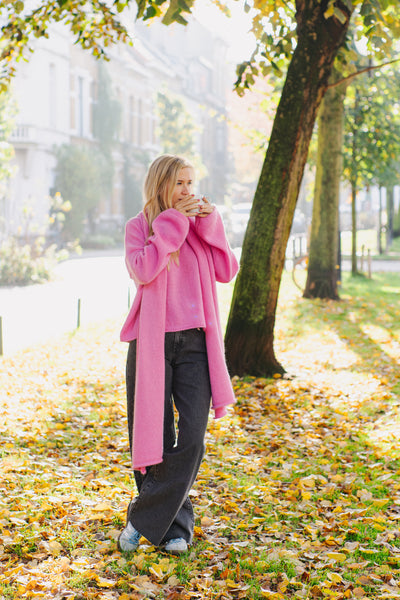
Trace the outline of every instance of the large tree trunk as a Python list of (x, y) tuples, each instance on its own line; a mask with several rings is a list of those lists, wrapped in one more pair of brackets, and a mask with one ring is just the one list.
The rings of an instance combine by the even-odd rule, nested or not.
[[(338, 275), (338, 242), (339, 202), (340, 182), (342, 171), (342, 150), (343, 138), (345, 85), (341, 84), (328, 89), (321, 104), (318, 121), (318, 144), (316, 173), (308, 268), (306, 287), (304, 293), (305, 298), (320, 298), (339, 299), (337, 287)], [(336, 83), (340, 78), (340, 74), (334, 69), (331, 79), (331, 83)]]
[(317, 111), (326, 90), (334, 59), (344, 38), (350, 16), (349, 10), (342, 6), (347, 16), (345, 23), (341, 23), (333, 17), (325, 20), (324, 13), (327, 8), (327, 0), (296, 0), (298, 42), (291, 61), (275, 118), (268, 148), (255, 195), (242, 250), (241, 268), (236, 281), (225, 340), (228, 364), (231, 374), (265, 376), (285, 371), (275, 357), (273, 341), (276, 308), (287, 243)]

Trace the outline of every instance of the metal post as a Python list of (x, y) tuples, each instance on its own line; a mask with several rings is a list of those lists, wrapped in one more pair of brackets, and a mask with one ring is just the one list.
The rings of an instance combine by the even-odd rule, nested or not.
[(77, 330), (80, 326), (80, 322), (81, 310), (81, 300), (82, 299), (78, 298), (77, 305)]
[(128, 310), (130, 309), (131, 305), (131, 291), (129, 286), (128, 288)]
[(3, 354), (3, 335), (2, 320), (2, 316), (0, 316), (0, 356), (4, 355)]
[(363, 272), (364, 268), (364, 257), (365, 247), (366, 246), (362, 245), (361, 252), (361, 262), (360, 269), (361, 273)]
[(368, 250), (368, 278), (370, 278), (371, 280), (372, 274), (372, 267), (371, 252), (369, 248)]

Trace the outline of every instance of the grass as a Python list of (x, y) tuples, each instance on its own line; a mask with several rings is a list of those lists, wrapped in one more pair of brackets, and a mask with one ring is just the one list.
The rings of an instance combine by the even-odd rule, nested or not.
[[(100, 600), (245, 598), (251, 600), (305, 598), (391, 598), (400, 574), (398, 520), (400, 501), (399, 401), (400, 321), (400, 275), (374, 274), (373, 279), (344, 277), (340, 302), (308, 301), (293, 285), (290, 274), (285, 274), (281, 290), (276, 328), (276, 351), (290, 377), (270, 380), (250, 377), (232, 379), (238, 402), (227, 418), (209, 423), (206, 455), (191, 496), (196, 512), (195, 539), (188, 556), (172, 557), (143, 542), (136, 553), (120, 555), (115, 541), (125, 521), (126, 504), (135, 492), (128, 453), (123, 374), (126, 347), (118, 342), (118, 322), (83, 329), (48, 346), (34, 348), (2, 360), (2, 448), (0, 516), (0, 597), (10, 600), (25, 598), (94, 598)], [(226, 319), (231, 286), (225, 286), (222, 313)]]
[[(386, 252), (386, 241), (384, 233), (381, 241), (384, 251), (382, 255), (378, 255), (378, 248), (377, 233), (375, 229), (369, 229), (367, 230), (359, 230), (357, 233), (357, 254), (361, 255), (364, 248), (364, 255), (366, 256), (369, 250), (372, 256), (380, 259), (395, 258), (399, 258), (400, 252), (400, 237), (393, 240), (388, 252)], [(352, 236), (351, 231), (343, 231), (341, 234), (341, 250), (343, 256), (350, 256), (352, 248)]]

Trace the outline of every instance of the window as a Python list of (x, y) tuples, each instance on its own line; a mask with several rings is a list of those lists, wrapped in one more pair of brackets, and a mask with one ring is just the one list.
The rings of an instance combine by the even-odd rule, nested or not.
[(49, 124), (50, 128), (55, 129), (57, 125), (57, 88), (56, 71), (56, 67), (54, 63), (49, 64)]
[(128, 115), (128, 141), (133, 144), (134, 138), (134, 100), (133, 96), (129, 96)]
[(71, 73), (70, 78), (70, 129), (75, 131), (76, 127), (76, 102), (75, 81), (75, 77)]
[(138, 105), (137, 126), (137, 144), (138, 146), (142, 146), (143, 142), (143, 129), (144, 121), (143, 108), (143, 104), (142, 99), (138, 98)]
[(79, 76), (78, 79), (78, 135), (83, 138), (84, 132), (84, 82), (83, 77)]

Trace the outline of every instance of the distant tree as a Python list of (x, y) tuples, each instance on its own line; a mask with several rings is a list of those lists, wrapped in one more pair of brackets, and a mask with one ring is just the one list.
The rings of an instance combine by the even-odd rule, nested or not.
[(400, 107), (398, 97), (399, 77), (392, 72), (377, 71), (357, 77), (349, 88), (345, 113), (345, 131), (343, 155), (344, 159), (344, 177), (350, 183), (352, 198), (352, 274), (357, 275), (357, 258), (356, 254), (357, 242), (357, 222), (356, 201), (359, 190), (373, 184), (383, 187), (388, 183), (393, 186), (398, 177), (397, 164), (400, 157)]
[(123, 174), (124, 186), (123, 197), (124, 215), (126, 220), (137, 214), (143, 208), (142, 184), (146, 170), (150, 162), (150, 155), (146, 152), (140, 151), (133, 149), (129, 143), (125, 143), (123, 152), (124, 158), (124, 167)]
[[(342, 160), (344, 101), (346, 84), (342, 83), (328, 89), (321, 104), (318, 120), (318, 144), (312, 221), (306, 286), (303, 297), (310, 298), (322, 298), (339, 299), (337, 287), (338, 277), (337, 259), (338, 247), (339, 189), (342, 172)], [(341, 78), (341, 74), (334, 68), (329, 82), (336, 84)]]
[(8, 181), (14, 170), (11, 161), (14, 155), (13, 145), (8, 141), (15, 125), (15, 120), (16, 108), (8, 92), (0, 93), (0, 231), (4, 228), (5, 224), (4, 216), (6, 196)]
[(187, 110), (182, 100), (175, 95), (165, 92), (159, 92), (157, 95), (157, 110), (159, 126), (158, 129), (159, 137), (163, 152), (174, 154), (181, 154), (185, 156), (193, 156), (194, 150), (196, 127), (192, 117)]
[(93, 114), (93, 125), (94, 135), (99, 143), (99, 149), (108, 159), (112, 159), (112, 150), (117, 138), (117, 134), (120, 127), (121, 119), (121, 106), (119, 102), (115, 97), (112, 89), (111, 80), (105, 64), (99, 61), (98, 68), (98, 75), (96, 101), (94, 105)]
[(70, 203), (71, 209), (66, 213), (63, 228), (63, 235), (66, 241), (72, 241), (81, 237), (83, 233), (85, 222), (91, 219), (90, 214), (99, 203), (102, 197), (104, 185), (108, 185), (107, 176), (107, 165), (104, 155), (99, 151), (93, 148), (65, 144), (55, 150), (57, 161), (55, 172), (55, 191), (60, 193), (63, 201)]
[(179, 96), (167, 91), (157, 93), (157, 100), (158, 132), (159, 138), (163, 152), (182, 155), (190, 159), (196, 168), (197, 177), (202, 178), (205, 173), (205, 167), (202, 162), (200, 154), (196, 151), (196, 136), (201, 133), (200, 127), (196, 125), (183, 100)]

